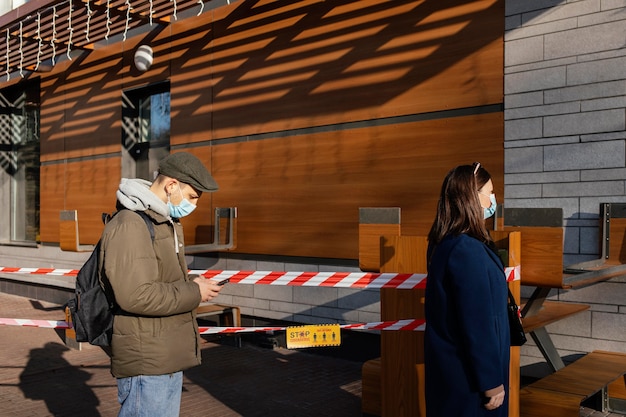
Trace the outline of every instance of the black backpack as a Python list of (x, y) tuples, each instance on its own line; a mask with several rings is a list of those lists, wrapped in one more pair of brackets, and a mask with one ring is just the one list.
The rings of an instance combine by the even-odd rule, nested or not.
[[(116, 302), (111, 285), (104, 274), (100, 275), (98, 270), (100, 246), (102, 242), (98, 241), (91, 255), (78, 272), (76, 279), (75, 295), (67, 302), (76, 336), (76, 342), (88, 342), (93, 345), (105, 347), (110, 346), (113, 327), (113, 319), (119, 308)], [(136, 211), (144, 220), (149, 230), (153, 242), (154, 240), (154, 226), (149, 216), (142, 211)], [(119, 211), (112, 215), (104, 214), (102, 219), (105, 223), (118, 213)]]

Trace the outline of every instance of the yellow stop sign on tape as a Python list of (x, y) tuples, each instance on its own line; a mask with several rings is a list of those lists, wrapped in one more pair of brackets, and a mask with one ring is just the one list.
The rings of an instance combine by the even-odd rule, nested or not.
[(340, 328), (340, 324), (324, 324), (320, 325), (310, 325), (291, 327), (286, 327), (286, 340), (288, 349), (312, 347), (333, 346), (337, 346), (341, 344)]

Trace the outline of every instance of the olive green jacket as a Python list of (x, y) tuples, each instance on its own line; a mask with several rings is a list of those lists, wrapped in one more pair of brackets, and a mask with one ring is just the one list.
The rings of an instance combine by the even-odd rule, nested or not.
[(199, 336), (195, 312), (201, 300), (200, 287), (189, 278), (184, 255), (182, 225), (178, 222), (149, 209), (144, 211), (154, 220), (154, 242), (151, 241), (150, 233), (143, 218), (130, 210), (122, 210), (105, 225), (101, 240), (101, 261), (104, 267), (103, 272), (111, 283), (116, 301), (123, 312), (114, 318), (112, 345), (111, 373), (118, 378), (142, 375), (163, 375), (183, 370), (200, 364)]

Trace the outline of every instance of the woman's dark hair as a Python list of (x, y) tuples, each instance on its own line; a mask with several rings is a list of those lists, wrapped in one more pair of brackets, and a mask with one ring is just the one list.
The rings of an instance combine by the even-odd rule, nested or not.
[(446, 236), (450, 234), (457, 235), (465, 233), (485, 243), (490, 243), (492, 240), (485, 225), (483, 210), (480, 203), (478, 192), (491, 178), (490, 174), (476, 162), (472, 165), (460, 165), (448, 172), (443, 182), (437, 208), (435, 219), (428, 235), (430, 245), (436, 245)]

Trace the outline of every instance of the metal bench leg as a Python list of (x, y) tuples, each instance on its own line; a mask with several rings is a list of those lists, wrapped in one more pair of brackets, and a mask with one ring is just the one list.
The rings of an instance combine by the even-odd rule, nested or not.
[(544, 327), (542, 327), (530, 332), (531, 336), (542, 353), (548, 364), (554, 372), (565, 367), (565, 366), (552, 341), (550, 336)]

